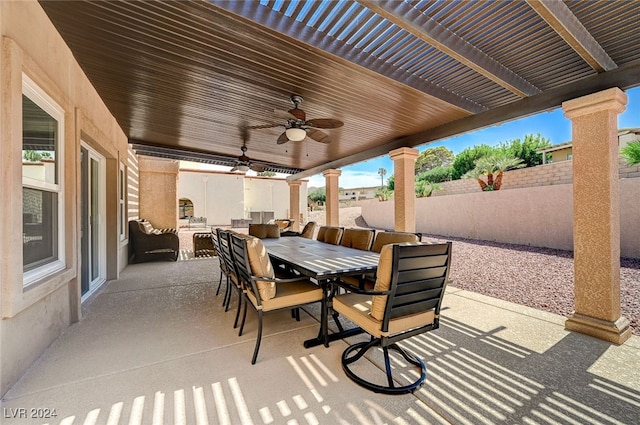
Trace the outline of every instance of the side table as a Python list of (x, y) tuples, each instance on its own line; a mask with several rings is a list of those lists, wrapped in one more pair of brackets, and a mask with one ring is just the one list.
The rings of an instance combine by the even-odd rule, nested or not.
[(209, 232), (203, 233), (193, 233), (193, 249), (195, 257), (212, 257), (217, 255), (214, 248), (212, 236), (213, 238), (213, 234)]

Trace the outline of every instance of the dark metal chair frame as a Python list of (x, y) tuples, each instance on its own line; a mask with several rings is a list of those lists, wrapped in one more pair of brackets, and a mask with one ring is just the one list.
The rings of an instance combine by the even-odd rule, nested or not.
[(237, 327), (243, 299), (243, 290), (241, 284), (236, 284), (232, 281), (234, 276), (239, 283), (239, 278), (237, 274), (236, 266), (233, 259), (230, 238), (231, 232), (219, 228), (216, 229), (218, 237), (218, 243), (220, 248), (219, 255), (222, 256), (226, 271), (226, 286), (225, 297), (222, 304), (225, 306), (225, 312), (227, 312), (231, 302), (232, 286), (234, 287), (238, 296), (238, 303), (233, 328)]
[[(240, 327), (239, 334), (241, 337), (246, 319), (247, 305), (250, 305), (258, 315), (258, 326), (256, 342), (251, 362), (251, 364), (255, 364), (258, 356), (261, 340), (263, 325), (263, 316), (265, 312), (260, 308), (262, 302), (256, 282), (261, 281), (275, 282), (277, 284), (286, 284), (298, 282), (308, 281), (308, 278), (302, 276), (287, 278), (272, 278), (261, 276), (254, 276), (252, 273), (247, 250), (247, 239), (235, 234), (230, 234), (230, 242), (237, 273), (239, 279), (245, 286), (247, 291), (252, 291), (259, 306), (255, 306), (250, 300), (246, 299), (244, 303), (244, 307), (243, 318)], [(293, 318), (300, 322), (299, 307), (305, 304), (297, 304), (295, 305), (287, 305), (275, 310), (271, 310), (266, 313), (290, 309)], [(322, 302), (320, 299), (312, 302)]]
[[(222, 284), (223, 278), (223, 274), (226, 278), (228, 271), (223, 256), (219, 242), (218, 229), (212, 230), (212, 240), (214, 249), (219, 262), (220, 273), (219, 282), (216, 293), (216, 297), (219, 295)], [(225, 291), (225, 295), (224, 299), (226, 300), (226, 294), (229, 289), (227, 284)]]
[[(404, 330), (394, 334), (377, 338), (372, 335), (370, 340), (357, 343), (350, 346), (342, 353), (342, 366), (347, 376), (359, 385), (378, 393), (391, 394), (402, 394), (411, 393), (422, 386), (426, 377), (426, 366), (421, 359), (407, 352), (396, 343), (400, 341), (438, 328), (440, 310), (450, 270), (452, 242), (439, 244), (398, 244), (393, 246), (393, 259), (391, 280), (389, 290), (376, 292), (359, 290), (349, 287), (350, 291), (363, 294), (380, 295), (388, 295), (381, 327), (382, 332), (388, 332), (391, 319), (434, 309), (435, 318), (433, 322), (424, 326)], [(374, 347), (381, 347), (383, 351), (388, 385), (380, 385), (366, 380), (352, 372), (351, 365), (364, 356), (367, 351)], [(389, 356), (389, 350), (395, 350), (407, 361), (420, 369), (420, 378), (406, 385), (397, 386), (393, 376)]]

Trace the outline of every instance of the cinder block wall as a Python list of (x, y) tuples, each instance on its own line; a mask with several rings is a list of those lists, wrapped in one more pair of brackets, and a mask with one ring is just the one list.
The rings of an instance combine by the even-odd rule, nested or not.
[[(530, 187), (555, 185), (564, 184), (571, 184), (573, 180), (573, 161), (564, 161), (508, 171), (504, 173), (502, 190)], [(433, 192), (433, 196), (443, 196), (455, 194), (472, 193), (480, 191), (480, 187), (475, 179), (464, 179), (441, 183), (442, 190), (437, 190)], [(620, 159), (619, 168), (619, 172), (620, 178), (631, 178), (640, 177), (640, 164), (630, 166), (622, 159)]]

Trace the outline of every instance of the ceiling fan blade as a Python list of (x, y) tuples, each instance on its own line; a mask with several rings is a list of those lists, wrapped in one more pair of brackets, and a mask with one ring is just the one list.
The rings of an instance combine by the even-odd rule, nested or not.
[(286, 132), (284, 132), (278, 137), (277, 142), (277, 144), (283, 144), (288, 142), (289, 140), (287, 137)]
[(342, 127), (345, 124), (341, 121), (336, 119), (327, 118), (329, 119), (313, 119), (306, 122), (306, 124), (312, 127), (317, 128), (330, 129)]
[(250, 167), (251, 170), (258, 173), (265, 171), (266, 167), (262, 165), (256, 164), (252, 164)]
[(307, 130), (307, 136), (312, 139), (318, 142), (327, 144), (331, 142), (331, 139), (329, 135), (324, 132), (320, 130), (314, 129), (313, 128)]
[(290, 119), (297, 120), (297, 117), (292, 114), (288, 111), (281, 110), (275, 109), (274, 112), (275, 116), (282, 119)]
[(238, 170), (238, 166), (233, 167), (230, 171), (230, 172), (234, 172)]

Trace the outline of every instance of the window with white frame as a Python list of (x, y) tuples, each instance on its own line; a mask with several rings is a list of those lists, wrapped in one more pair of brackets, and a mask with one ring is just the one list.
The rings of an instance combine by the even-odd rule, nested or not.
[(120, 164), (119, 173), (119, 188), (118, 192), (119, 200), (119, 220), (120, 226), (119, 231), (120, 237), (120, 241), (126, 240), (126, 224), (127, 226), (126, 213), (125, 199), (126, 189), (126, 179), (125, 168), (123, 164)]
[(23, 215), (23, 264), (24, 278), (23, 283), (25, 287), (38, 280), (64, 268), (64, 229), (63, 156), (62, 147), (64, 124), (64, 111), (28, 77), (23, 74), (22, 107), (22, 126), (23, 136), (22, 159)]

